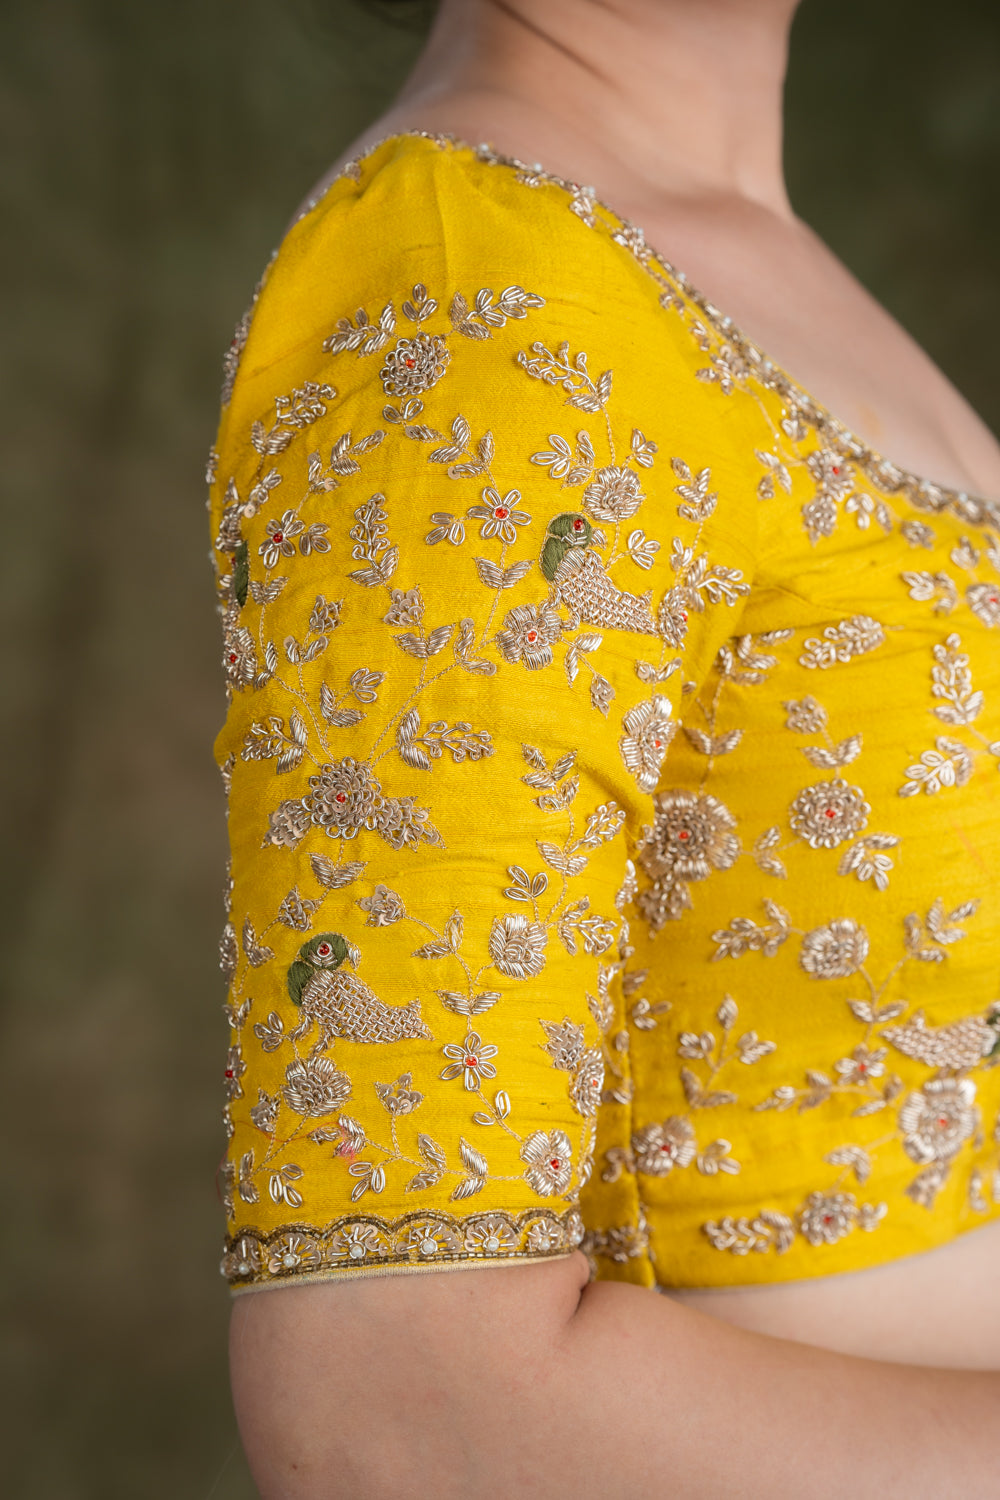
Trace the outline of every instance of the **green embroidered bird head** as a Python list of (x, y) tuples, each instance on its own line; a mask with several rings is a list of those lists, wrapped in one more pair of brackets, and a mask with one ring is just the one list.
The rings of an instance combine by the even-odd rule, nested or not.
[(351, 956), (350, 944), (338, 933), (323, 933), (316, 936), (301, 947), (296, 959), (289, 968), (287, 978), (288, 991), (293, 1002), (297, 1005), (302, 1004), (302, 992), (317, 969), (336, 969)]
[(540, 567), (547, 581), (552, 582), (559, 566), (571, 549), (584, 549), (594, 537), (594, 529), (590, 521), (582, 514), (566, 512), (556, 516), (548, 525), (540, 557)]

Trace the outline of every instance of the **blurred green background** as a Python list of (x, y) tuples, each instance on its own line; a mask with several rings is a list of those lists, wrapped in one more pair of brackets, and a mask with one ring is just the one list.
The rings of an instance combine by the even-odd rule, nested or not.
[[(5, 1332), (0, 1403), (8, 1428), (0, 1459), (5, 1494), (25, 1500), (249, 1500), (255, 1493), (236, 1443), (224, 1368), (227, 1295), (216, 1270), (222, 1222), (212, 1179), (222, 1148), (220, 1075), (226, 1042), (216, 961), (225, 861), (223, 807), (210, 747), (224, 709), (201, 477), (216, 418), (220, 358), (265, 261), (299, 200), (348, 141), (390, 99), (419, 43), (419, 31), (350, 0), (4, 0), (0, 7), (0, 114), (7, 141), (0, 175), (4, 520), (0, 586), (5, 647), (2, 728), (7, 799), (3, 897), (5, 1006), (0, 1097), (8, 1141), (3, 1166)], [(1000, 5), (987, 0), (805, 0), (795, 31), (789, 98), (789, 174), (797, 207), (930, 351), (996, 430), (1000, 429), (998, 233), (1000, 226)]]

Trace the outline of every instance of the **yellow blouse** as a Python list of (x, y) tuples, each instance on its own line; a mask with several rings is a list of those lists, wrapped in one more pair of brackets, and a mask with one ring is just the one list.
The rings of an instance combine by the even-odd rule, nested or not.
[(232, 1038), (225, 1071), (229, 1235), (222, 1269), (236, 1288), (547, 1258), (585, 1250), (595, 1277), (671, 1287), (773, 1282), (851, 1270), (927, 1249), (1000, 1215), (1000, 548), (997, 506), (917, 480), (868, 450), (758, 350), (591, 191), (484, 149), (414, 133), (389, 139), (346, 170), (289, 232), (232, 344), (209, 495), (230, 706), (215, 748), (229, 794), (231, 909), (222, 944)]

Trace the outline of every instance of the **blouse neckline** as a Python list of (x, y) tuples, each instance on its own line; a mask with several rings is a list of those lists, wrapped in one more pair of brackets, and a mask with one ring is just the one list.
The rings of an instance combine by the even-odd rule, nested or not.
[(488, 142), (476, 146), (449, 133), (412, 129), (389, 133), (350, 160), (302, 209), (295, 223), (311, 215), (335, 185), (345, 178), (358, 182), (366, 161), (388, 145), (421, 139), (441, 150), (466, 152), (487, 165), (507, 168), (525, 187), (552, 186), (568, 196), (567, 207), (592, 228), (598, 221), (594, 209), (607, 216), (614, 241), (628, 250), (661, 289), (661, 303), (689, 303), (734, 355), (733, 384), (751, 374), (761, 385), (778, 393), (830, 448), (855, 465), (880, 490), (888, 494), (902, 493), (918, 508), (929, 512), (951, 509), (971, 524), (1000, 526), (1000, 500), (994, 501), (935, 482), (901, 467), (867, 444), (779, 365), (655, 247), (648, 242), (642, 229), (597, 196), (594, 190), (551, 173), (539, 162), (531, 163), (497, 152)]

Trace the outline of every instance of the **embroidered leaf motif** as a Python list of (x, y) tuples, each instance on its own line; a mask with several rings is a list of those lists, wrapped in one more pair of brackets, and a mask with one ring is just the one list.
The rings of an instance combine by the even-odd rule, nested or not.
[(263, 1051), (270, 1053), (278, 1049), (284, 1039), (283, 1021), (276, 1011), (271, 1011), (268, 1016), (266, 1023), (256, 1022), (253, 1029), (255, 1035), (261, 1043)]
[(242, 942), (244, 953), (249, 963), (254, 967), (258, 967), (272, 959), (275, 955), (272, 949), (264, 945), (259, 944), (253, 923), (249, 917), (245, 919), (242, 931)]
[(465, 1016), (480, 1015), (489, 1010), (501, 997), (500, 992), (487, 991), (471, 996), (450, 990), (437, 990), (437, 994), (446, 1008), (454, 1013)]
[(366, 867), (366, 862), (354, 861), (338, 864), (326, 856), (315, 853), (310, 856), (310, 863), (314, 877), (322, 885), (330, 889), (339, 889), (351, 883), (358, 878)]
[(426, 959), (433, 959), (443, 957), (452, 953), (451, 945), (445, 940), (436, 940), (423, 945), (412, 953), (411, 956)]
[(465, 1199), (481, 1191), (487, 1181), (487, 1177), (469, 1177), (461, 1180), (449, 1197), (452, 1201)]
[(432, 1169), (422, 1169), (405, 1184), (405, 1191), (409, 1192), (433, 1187), (441, 1180), (442, 1172)]
[(338, 1154), (345, 1155), (353, 1155), (363, 1150), (366, 1144), (366, 1136), (363, 1128), (357, 1120), (350, 1116), (343, 1114), (338, 1117), (338, 1124), (344, 1132), (344, 1140)]
[(448, 644), (455, 626), (450, 624), (437, 627), (422, 638), (407, 632), (392, 637), (400, 649), (418, 659), (425, 660), (438, 653)]
[(469, 315), (470, 311), (468, 302), (460, 292), (455, 292), (449, 310), (450, 320), (455, 331), (473, 340), (482, 340), (487, 339), (491, 336), (488, 328), (471, 320)]
[(485, 1178), (488, 1174), (489, 1170), (487, 1162), (483, 1155), (466, 1141), (463, 1137), (460, 1137), (460, 1155), (463, 1163), (472, 1175)]
[(855, 734), (839, 742), (832, 751), (819, 747), (800, 747), (802, 752), (813, 766), (820, 769), (830, 769), (851, 763), (861, 751), (862, 735)]
[(570, 857), (562, 850), (551, 843), (543, 841), (535, 841), (542, 856), (548, 864), (559, 872), (571, 877), (578, 875), (586, 868), (587, 860), (585, 856)]
[(538, 872), (531, 878), (522, 867), (514, 865), (508, 868), (513, 884), (505, 889), (504, 894), (511, 899), (529, 901), (539, 898), (548, 887), (548, 875), (544, 872)]
[(430, 1165), (443, 1171), (446, 1166), (446, 1156), (441, 1147), (428, 1135), (421, 1133), (417, 1135), (417, 1148), (422, 1158)]

